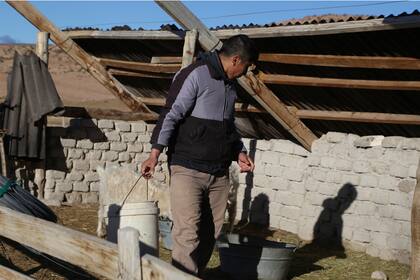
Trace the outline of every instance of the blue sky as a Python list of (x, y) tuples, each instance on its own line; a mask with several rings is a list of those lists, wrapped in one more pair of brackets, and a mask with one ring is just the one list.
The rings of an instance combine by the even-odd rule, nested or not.
[[(285, 19), (298, 18), (309, 15), (318, 15), (330, 13), (344, 14), (356, 14), (379, 15), (398, 14), (404, 12), (411, 12), (416, 9), (420, 9), (420, 1), (280, 1), (184, 1), (187, 7), (191, 9), (207, 26), (212, 27), (225, 24), (243, 24), (256, 23), (261, 24), (280, 21)], [(126, 2), (118, 1), (31, 1), (31, 3), (54, 23), (58, 28), (73, 27), (95, 27), (106, 29), (116, 25), (122, 25), (126, 24), (133, 28), (158, 29), (161, 24), (174, 22), (152, 1), (132, 1)], [(0, 43), (34, 43), (37, 30), (19, 14), (5, 2), (0, 1)]]

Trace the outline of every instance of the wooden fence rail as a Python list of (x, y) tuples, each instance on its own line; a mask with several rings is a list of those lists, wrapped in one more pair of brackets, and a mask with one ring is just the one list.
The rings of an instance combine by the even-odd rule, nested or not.
[[(32, 248), (80, 267), (86, 270), (109, 279), (119, 279), (128, 273), (136, 273), (140, 270), (133, 267), (133, 260), (127, 260), (127, 256), (119, 256), (117, 244), (106, 241), (91, 235), (67, 228), (63, 226), (24, 214), (15, 211), (4, 207), (0, 207), (0, 235)], [(197, 278), (181, 271), (155, 257), (148, 255), (144, 255), (141, 259), (139, 258), (137, 262), (138, 266), (142, 265), (142, 278), (131, 278), (144, 280), (169, 279), (192, 280)], [(120, 264), (122, 260), (127, 261), (124, 266)], [(0, 269), (0, 273), (6, 273), (4, 269)], [(120, 271), (119, 266), (126, 270)], [(131, 262), (131, 269), (127, 269)], [(26, 279), (22, 277), (16, 279)]]

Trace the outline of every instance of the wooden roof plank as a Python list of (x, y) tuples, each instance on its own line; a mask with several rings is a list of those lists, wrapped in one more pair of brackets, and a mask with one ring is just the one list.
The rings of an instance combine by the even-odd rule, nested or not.
[(7, 3), (11, 6), (36, 27), (41, 31), (50, 33), (50, 39), (59, 47), (77, 62), (85, 69), (96, 79), (110, 91), (119, 98), (132, 110), (152, 114), (156, 114), (151, 111), (143, 104), (139, 102), (137, 98), (122, 88), (115, 85), (104, 67), (75, 43), (68, 35), (62, 32), (51, 22), (49, 20), (27, 1), (10, 1), (8, 0)]
[(128, 70), (141, 71), (155, 73), (170, 73), (172, 74), (177, 72), (181, 68), (181, 64), (155, 64), (144, 62), (137, 62), (120, 60), (104, 58), (96, 58), (100, 63), (106, 67), (120, 68), (123, 69)]
[[(297, 118), (297, 117), (286, 108), (285, 104), (278, 99), (271, 90), (266, 87), (258, 78), (251, 73), (247, 73), (246, 77), (242, 77), (238, 79), (239, 84), (265, 108), (275, 119), (299, 141), (306, 149), (310, 150), (312, 142), (318, 138)], [(197, 29), (199, 33), (198, 39), (203, 48), (208, 51), (221, 47), (222, 43), (215, 35), (211, 33), (203, 23), (185, 6), (179, 1), (169, 1), (155, 0), (156, 3), (180, 24), (184, 28), (188, 30)]]
[(318, 66), (337, 67), (365, 68), (382, 69), (420, 70), (420, 59), (408, 57), (389, 57), (367, 56), (355, 56), (333, 55), (300, 54), (291, 54), (269, 53), (261, 53), (259, 57), (259, 61), (289, 64), (308, 65)]
[(368, 89), (379, 90), (392, 90), (415, 91), (420, 90), (420, 81), (400, 81), (378, 80), (347, 79), (325, 78), (303, 76), (299, 76), (276, 74), (268, 74), (260, 73), (259, 76), (262, 81), (269, 84), (287, 85), (300, 86), (323, 87), (346, 88)]

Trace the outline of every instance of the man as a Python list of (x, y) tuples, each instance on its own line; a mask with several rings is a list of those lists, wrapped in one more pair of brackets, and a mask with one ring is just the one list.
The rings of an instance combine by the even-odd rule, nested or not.
[(152, 150), (148, 159), (142, 163), (141, 172), (148, 179), (152, 176), (160, 154), (164, 147), (169, 147), (167, 151), (171, 177), (170, 184), (171, 207), (173, 219), (173, 228), (172, 232), (173, 244), (172, 259), (175, 266), (193, 274), (200, 275), (210, 259), (214, 245), (223, 224), (229, 189), (228, 169), (233, 159), (238, 161), (241, 172), (253, 172), (254, 164), (248, 155), (234, 124), (234, 111), (236, 95), (236, 79), (246, 73), (248, 67), (258, 60), (258, 52), (253, 42), (246, 35), (237, 35), (225, 41), (220, 51), (201, 54), (196, 62), (178, 72), (174, 78), (168, 94), (166, 104), (161, 113), (151, 138)]

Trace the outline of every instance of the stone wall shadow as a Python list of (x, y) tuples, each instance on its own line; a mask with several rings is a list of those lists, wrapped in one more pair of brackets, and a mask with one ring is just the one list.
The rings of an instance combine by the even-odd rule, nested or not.
[(318, 218), (313, 230), (313, 238), (312, 242), (297, 250), (296, 256), (293, 262), (289, 276), (291, 278), (314, 271), (323, 269), (323, 267), (315, 264), (319, 260), (333, 256), (337, 258), (347, 258), (342, 241), (343, 221), (342, 216), (345, 210), (349, 208), (357, 196), (357, 191), (354, 185), (347, 183), (342, 186), (337, 195), (333, 198), (325, 199), (322, 205), (323, 209)]
[[(251, 191), (253, 187), (254, 174), (252, 173), (247, 173), (246, 178), (246, 185), (244, 193), (244, 197), (242, 203), (242, 212), (240, 221), (238, 222), (238, 226), (244, 225), (248, 223), (249, 214), (250, 210), (251, 196)], [(257, 141), (256, 139), (252, 139), (251, 141), (250, 139), (249, 155), (254, 162), (255, 162), (256, 147)]]

